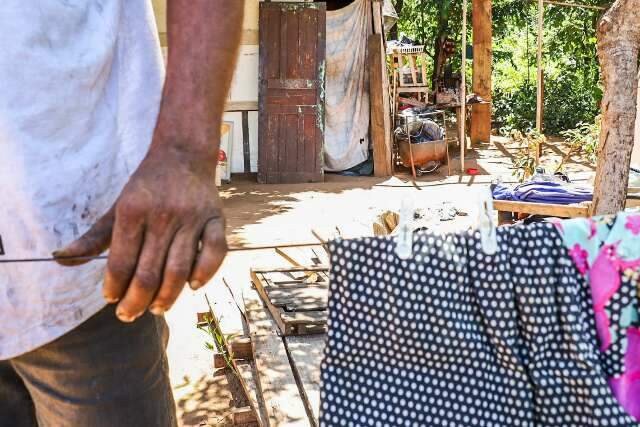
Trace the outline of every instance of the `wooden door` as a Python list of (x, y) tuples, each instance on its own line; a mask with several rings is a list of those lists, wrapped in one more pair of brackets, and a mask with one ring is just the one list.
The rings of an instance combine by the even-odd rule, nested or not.
[(261, 2), (260, 10), (260, 98), (258, 182), (263, 183), (282, 183), (315, 182), (323, 180), (324, 103), (325, 51), (326, 29), (326, 5), (322, 3), (295, 3)]

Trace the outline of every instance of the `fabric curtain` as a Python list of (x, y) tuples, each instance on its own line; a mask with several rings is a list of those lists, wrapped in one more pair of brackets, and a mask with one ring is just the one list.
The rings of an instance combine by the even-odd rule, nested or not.
[(338, 10), (327, 12), (327, 25), (325, 138), (324, 151), (325, 171), (343, 171), (361, 163), (368, 158), (370, 113), (367, 58), (367, 40), (372, 31), (371, 5), (369, 0), (357, 0), (348, 6)]

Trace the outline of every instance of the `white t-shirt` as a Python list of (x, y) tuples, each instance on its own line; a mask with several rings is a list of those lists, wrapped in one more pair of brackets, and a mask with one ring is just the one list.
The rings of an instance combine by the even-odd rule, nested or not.
[[(156, 27), (150, 0), (2, 0), (0, 7), (0, 151), (0, 235), (6, 253), (0, 259), (47, 257), (85, 232), (112, 205), (124, 185), (147, 151), (158, 114), (164, 73)], [(0, 264), (0, 360), (17, 356), (52, 341), (82, 323), (106, 305), (101, 292), (104, 261), (95, 261), (80, 267), (62, 267), (53, 262)]]

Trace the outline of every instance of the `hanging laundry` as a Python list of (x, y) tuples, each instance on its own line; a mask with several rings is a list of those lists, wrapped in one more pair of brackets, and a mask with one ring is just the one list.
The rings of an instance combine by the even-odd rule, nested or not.
[[(603, 352), (596, 330), (590, 287), (584, 276), (580, 274), (557, 226), (547, 223), (501, 228), (498, 232), (499, 251), (493, 256), (483, 253), (478, 231), (438, 236), (426, 233), (415, 235), (412, 259), (402, 261), (394, 254), (395, 239), (387, 237), (335, 241), (331, 243), (332, 278), (329, 302), (328, 336), (321, 376), (321, 424), (325, 426), (343, 425), (488, 426), (552, 426), (575, 427), (602, 426), (640, 426), (618, 401), (610, 385), (610, 368), (621, 365), (622, 349), (616, 354)], [(627, 327), (628, 346), (637, 346), (634, 336)]]
[(640, 421), (640, 317), (639, 313), (640, 273), (640, 212), (625, 212), (616, 216), (591, 219), (582, 218), (555, 222), (572, 257), (580, 273), (587, 279), (591, 289), (592, 303), (601, 354), (601, 362), (615, 396), (628, 413)]

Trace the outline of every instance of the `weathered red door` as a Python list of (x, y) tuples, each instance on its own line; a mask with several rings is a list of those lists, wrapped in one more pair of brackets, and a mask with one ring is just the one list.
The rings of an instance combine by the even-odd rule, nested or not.
[(262, 183), (281, 183), (314, 182), (323, 180), (324, 98), (326, 19), (326, 5), (322, 3), (261, 2), (260, 7), (260, 100), (258, 181)]

